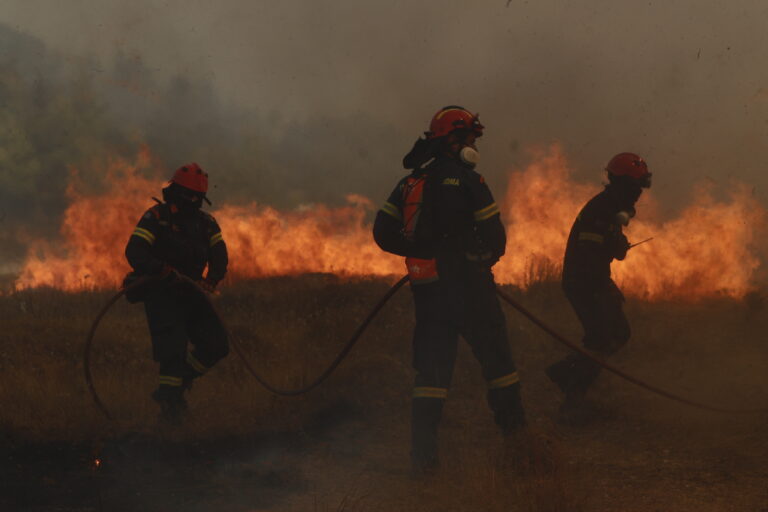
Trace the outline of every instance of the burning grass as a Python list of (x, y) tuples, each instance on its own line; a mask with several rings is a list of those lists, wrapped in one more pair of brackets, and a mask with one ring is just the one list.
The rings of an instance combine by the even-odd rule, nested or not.
[[(716, 200), (706, 187), (697, 188), (692, 203), (683, 207), (675, 218), (661, 219), (651, 191), (643, 195), (638, 205), (639, 214), (625, 231), (633, 243), (654, 236), (653, 242), (632, 249), (627, 261), (632, 265), (617, 265), (614, 270), (627, 295), (649, 299), (697, 300), (720, 296), (742, 298), (754, 288), (760, 266), (760, 244), (765, 226), (765, 210), (745, 186), (732, 184), (722, 198)], [(404, 271), (401, 259), (380, 251), (371, 238), (370, 220), (379, 202), (351, 194), (346, 205), (334, 207), (321, 204), (304, 205), (294, 211), (280, 211), (262, 204), (224, 204), (212, 212), (220, 223), (231, 257), (230, 275), (237, 279), (316, 273), (331, 273), (345, 277), (386, 276)], [(88, 184), (80, 183), (77, 170), (72, 170), (68, 192), (69, 205), (62, 220), (59, 241), (27, 240), (29, 252), (15, 286), (19, 288), (50, 286), (71, 291), (117, 286), (127, 270), (122, 253), (113, 249), (123, 247), (136, 221), (158, 193), (164, 181), (145, 177), (166, 175), (145, 147), (133, 162), (116, 159), (105, 165), (104, 193), (85, 192)], [(561, 262), (569, 230), (582, 205), (601, 188), (598, 183), (582, 184), (573, 180), (568, 162), (558, 145), (532, 153), (532, 161), (527, 168), (510, 172), (506, 194), (497, 194), (508, 235), (507, 253), (495, 268), (498, 282), (525, 288), (532, 282), (529, 275), (531, 267), (556, 269)]]
[[(643, 510), (662, 502), (668, 510), (722, 510), (724, 495), (737, 493), (741, 511), (764, 499), (766, 441), (753, 433), (766, 418), (729, 418), (684, 409), (604, 375), (595, 391), (599, 419), (585, 430), (564, 429), (552, 423), (559, 397), (541, 371), (564, 351), (511, 311), (509, 315), (510, 337), (519, 362), (531, 424), (531, 439), (504, 443), (496, 431), (483, 400), (484, 385), (468, 348), (462, 347), (441, 433), (443, 464), (438, 475), (425, 481), (411, 481), (408, 472), (408, 403), (413, 374), (410, 368), (411, 300), (407, 290), (395, 296), (335, 375), (317, 390), (300, 398), (274, 398), (256, 385), (233, 353), (197, 384), (190, 395), (191, 419), (180, 431), (169, 433), (156, 425), (156, 407), (148, 397), (157, 380), (142, 308), (122, 302), (107, 316), (97, 335), (92, 370), (101, 395), (118, 420), (110, 427), (92, 405), (82, 377), (82, 343), (89, 324), (109, 293), (34, 289), (1, 297), (0, 372), (1, 431), (11, 452), (54, 442), (87, 450), (104, 439), (105, 472), (114, 476), (104, 500), (117, 504), (134, 489), (157, 482), (139, 474), (145, 466), (162, 475), (166, 465), (189, 468), (166, 480), (174, 485), (201, 485), (200, 500), (248, 511), (266, 495), (275, 501), (257, 508), (267, 510), (474, 510), (507, 511)], [(767, 322), (762, 295), (757, 292), (744, 301), (722, 298), (687, 304), (630, 300), (627, 307), (634, 329), (633, 342), (612, 361), (633, 373), (698, 400), (736, 406), (757, 406), (767, 403), (768, 390), (763, 378), (768, 356), (761, 340)], [(317, 375), (392, 282), (380, 279), (343, 280), (328, 274), (241, 281), (225, 287), (216, 301), (257, 368), (274, 384), (293, 388)], [(556, 284), (536, 281), (525, 291), (509, 288), (510, 293), (570, 337), (578, 337), (578, 325)], [(163, 506), (180, 506), (164, 494)]]

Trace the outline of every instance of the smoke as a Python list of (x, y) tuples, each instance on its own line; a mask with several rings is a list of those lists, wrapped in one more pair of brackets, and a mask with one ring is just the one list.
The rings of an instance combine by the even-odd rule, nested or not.
[[(119, 138), (115, 125), (105, 116), (101, 102), (95, 97), (90, 82), (71, 70), (64, 68), (61, 62), (53, 57), (41, 42), (0, 26), (0, 129), (0, 186), (3, 229), (0, 236), (0, 261), (17, 255), (26, 238), (35, 235), (52, 235), (58, 227), (58, 218), (66, 205), (65, 188), (69, 177), (68, 166), (89, 158), (105, 158)], [(87, 182), (99, 182), (94, 177), (85, 176)]]
[[(30, 3), (8, 0), (0, 10), (0, 73), (3, 145), (0, 163), (5, 225), (24, 226), (24, 231), (51, 232), (63, 208), (67, 167), (135, 154), (138, 145), (146, 142), (168, 172), (181, 163), (195, 159), (211, 172), (214, 202), (254, 200), (284, 208), (314, 201), (340, 205), (350, 192), (378, 200), (386, 196), (401, 173), (398, 161), (438, 107), (456, 102), (480, 113), (487, 130), (481, 144), (481, 169), (498, 196), (510, 169), (526, 165), (526, 146), (559, 140), (581, 180), (598, 183), (604, 163), (616, 152), (630, 150), (645, 156), (654, 174), (654, 192), (667, 215), (688, 202), (694, 183), (706, 179), (716, 187), (734, 178), (753, 185), (758, 198), (765, 201), (762, 144), (768, 133), (765, 72), (753, 63), (766, 60), (764, 21), (768, 8), (755, 0), (724, 3), (712, 1), (632, 2), (483, 1), (295, 2), (163, 2), (136, 1), (109, 5), (93, 0)], [(99, 176), (82, 177), (97, 187)]]
[(116, 51), (107, 67), (88, 59), (65, 59), (38, 40), (0, 25), (3, 52), (0, 56), (0, 96), (5, 107), (0, 113), (2, 210), (0, 219), (9, 229), (2, 230), (0, 259), (4, 264), (22, 257), (30, 239), (56, 238), (61, 217), (70, 199), (66, 191), (73, 168), (77, 171), (79, 191), (103, 190), (109, 163), (122, 158), (132, 159), (141, 145), (148, 145), (157, 165), (147, 166), (146, 172), (166, 169), (159, 177), (166, 178), (176, 166), (195, 159), (211, 173), (213, 188), (209, 195), (218, 204), (256, 201), (280, 207), (291, 207), (310, 202), (344, 203), (349, 190), (360, 188), (369, 179), (364, 169), (377, 169), (387, 164), (367, 147), (370, 135), (383, 139), (390, 138), (393, 129), (361, 112), (337, 118), (315, 117), (300, 122), (287, 120), (278, 113), (243, 108), (221, 101), (208, 78), (178, 74), (165, 79), (149, 67), (140, 55)]

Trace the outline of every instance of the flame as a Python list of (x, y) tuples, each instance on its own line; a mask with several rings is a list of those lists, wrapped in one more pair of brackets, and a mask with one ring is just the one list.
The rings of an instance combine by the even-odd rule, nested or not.
[(214, 213), (216, 219), (221, 225), (230, 254), (232, 275), (243, 277), (260, 277), (272, 275), (286, 275), (314, 272), (332, 273), (344, 276), (367, 275), (387, 275), (403, 272), (404, 266), (400, 259), (382, 252), (374, 243), (371, 236), (371, 226), (366, 220), (374, 206), (369, 199), (356, 195), (351, 195), (347, 199), (349, 206), (334, 208), (318, 205), (309, 206), (295, 212), (280, 212), (270, 207), (261, 206), (254, 203), (244, 206), (226, 206)]
[(494, 268), (497, 281), (527, 286), (543, 277), (557, 277), (571, 226), (580, 209), (588, 199), (600, 190), (599, 186), (576, 184), (570, 178), (571, 171), (559, 146), (555, 145), (547, 149), (538, 148), (532, 150), (533, 162), (522, 172), (511, 172), (502, 206), (502, 216), (507, 226), (507, 247), (505, 255)]
[(765, 211), (745, 185), (735, 185), (729, 192), (729, 200), (725, 202), (716, 201), (707, 187), (698, 187), (693, 204), (684, 210), (678, 218), (665, 222), (641, 219), (632, 223), (628, 232), (637, 241), (656, 235), (654, 240), (631, 250), (625, 262), (614, 265), (616, 280), (633, 294), (652, 299), (665, 297), (682, 299), (721, 295), (741, 298), (756, 287), (755, 276), (761, 263), (756, 252), (756, 245), (765, 228)]
[[(734, 185), (728, 201), (716, 201), (707, 187), (698, 187), (694, 194), (694, 202), (675, 219), (665, 222), (657, 220), (655, 203), (649, 192), (644, 192), (637, 206), (638, 215), (624, 231), (630, 241), (638, 242), (654, 236), (653, 241), (631, 249), (626, 259), (612, 264), (613, 277), (627, 294), (653, 300), (662, 298), (691, 299), (723, 295), (738, 298), (752, 290), (757, 269), (760, 265), (755, 246), (765, 223), (765, 211), (744, 185)], [(559, 145), (555, 144), (548, 148), (533, 150), (533, 163), (524, 171), (511, 174), (504, 202), (503, 216), (506, 220), (508, 237), (507, 254), (494, 268), (498, 281), (526, 286), (543, 274), (559, 273), (569, 231), (576, 216), (585, 203), (600, 190), (599, 185), (575, 184), (570, 177), (571, 171)]]
[[(293, 212), (283, 212), (254, 203), (240, 206), (226, 205), (212, 213), (222, 229), (230, 257), (229, 274), (235, 279), (318, 272), (347, 276), (366, 275), (389, 275), (405, 272), (401, 258), (381, 252), (372, 239), (370, 224), (365, 221), (374, 209), (373, 202), (363, 197), (350, 194), (347, 207), (332, 208), (322, 205), (310, 205)], [(165, 183), (143, 177), (140, 171), (149, 170), (151, 175), (161, 173), (146, 148), (133, 163), (122, 160), (111, 161), (105, 173), (106, 190), (99, 195), (87, 196), (78, 191), (78, 172), (73, 168), (67, 194), (71, 202), (64, 215), (61, 230), (63, 243), (59, 244), (44, 240), (32, 240), (27, 258), (15, 285), (17, 289), (48, 286), (70, 291), (118, 286), (129, 269), (122, 252), (136, 223), (147, 207), (152, 205), (146, 200), (156, 194)]]
[(128, 269), (122, 251), (133, 228), (143, 212), (141, 208), (147, 206), (147, 199), (157, 192), (161, 183), (141, 176), (138, 171), (152, 166), (152, 158), (147, 148), (142, 148), (133, 164), (119, 158), (109, 162), (105, 171), (106, 191), (96, 195), (86, 195), (80, 191), (82, 187), (77, 169), (70, 169), (70, 181), (66, 192), (70, 203), (61, 222), (61, 243), (44, 240), (34, 240), (30, 242), (27, 258), (15, 286), (20, 289), (43, 286), (49, 286), (69, 291), (118, 286)]
[[(662, 298), (691, 299), (723, 295), (741, 297), (751, 290), (760, 261), (754, 247), (766, 213), (744, 186), (734, 186), (728, 201), (716, 201), (705, 187), (696, 190), (694, 202), (676, 218), (665, 222), (656, 219), (653, 198), (646, 192), (638, 205), (639, 215), (625, 231), (632, 242), (655, 236), (654, 241), (631, 250), (625, 261), (613, 263), (615, 277), (626, 293), (652, 300)], [(333, 208), (323, 205), (309, 205), (294, 211), (281, 211), (260, 204), (226, 205), (212, 212), (221, 226), (230, 254), (230, 275), (233, 279), (320, 272), (348, 276), (404, 274), (403, 259), (382, 252), (372, 240), (370, 218), (375, 206), (369, 199), (351, 194), (345, 206)], [(69, 291), (117, 286), (128, 269), (122, 250), (138, 218), (149, 205), (147, 198), (157, 193), (163, 182), (145, 178), (145, 174), (162, 176), (163, 171), (145, 148), (133, 163), (118, 159), (107, 165), (104, 193), (88, 195), (82, 192), (74, 169), (67, 192), (70, 202), (61, 225), (62, 243), (37, 240), (30, 243), (30, 252), (15, 287), (51, 286)], [(540, 279), (557, 278), (570, 226), (581, 207), (601, 187), (575, 183), (571, 178), (571, 171), (559, 145), (534, 151), (532, 162), (526, 169), (510, 173), (502, 210), (508, 236), (507, 255), (493, 268), (498, 281), (525, 287)]]

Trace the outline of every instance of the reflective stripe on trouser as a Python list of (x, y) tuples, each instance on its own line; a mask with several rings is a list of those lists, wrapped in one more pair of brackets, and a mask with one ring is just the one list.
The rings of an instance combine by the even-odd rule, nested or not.
[(188, 351), (186, 358), (186, 363), (196, 374), (201, 375), (205, 373), (209, 368), (202, 364), (195, 355), (194, 353)]
[(159, 374), (159, 385), (178, 387), (182, 386), (184, 380), (180, 377), (169, 375)]
[(420, 386), (415, 386), (413, 392), (413, 398), (427, 398), (446, 399), (448, 390), (445, 388), (430, 387)]
[(511, 386), (519, 382), (519, 377), (517, 371), (510, 373), (494, 379), (488, 382), (488, 389), (500, 389), (506, 387)]

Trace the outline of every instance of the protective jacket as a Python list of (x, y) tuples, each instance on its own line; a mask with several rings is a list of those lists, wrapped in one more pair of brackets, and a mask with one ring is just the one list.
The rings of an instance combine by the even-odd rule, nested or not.
[(228, 262), (227, 250), (219, 226), (211, 215), (201, 210), (196, 210), (182, 214), (172, 203), (161, 203), (147, 210), (138, 223), (130, 238), (125, 251), (126, 258), (138, 275), (159, 274), (165, 265), (169, 265), (182, 274), (196, 281), (201, 279), (207, 264), (208, 269), (206, 279), (214, 285), (224, 277)]
[(563, 287), (568, 288), (590, 288), (603, 287), (611, 282), (610, 264), (614, 259), (621, 260), (625, 259), (629, 244), (622, 230), (622, 224), (618, 216), (622, 211), (634, 216), (634, 201), (630, 202), (609, 185), (593, 198), (582, 208), (571, 229), (567, 244), (563, 267)]
[(383, 250), (408, 258), (406, 262), (411, 272), (413, 266), (408, 260), (434, 261), (439, 272), (449, 272), (457, 267), (471, 262), (491, 266), (504, 254), (506, 243), (505, 231), (499, 215), (499, 209), (483, 177), (466, 164), (448, 156), (439, 156), (424, 168), (417, 169), (399, 182), (377, 215), (374, 227), (374, 239)]

